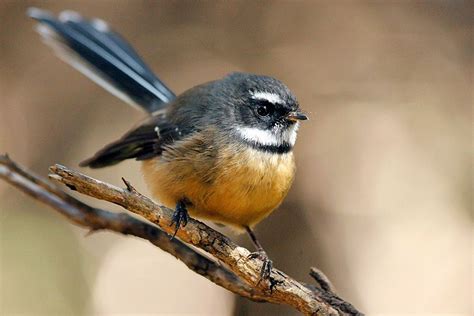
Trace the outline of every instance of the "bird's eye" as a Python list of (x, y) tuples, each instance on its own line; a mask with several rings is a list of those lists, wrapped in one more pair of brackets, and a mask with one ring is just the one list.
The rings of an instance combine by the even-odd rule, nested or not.
[(269, 102), (262, 102), (257, 106), (257, 110), (256, 110), (258, 115), (264, 117), (269, 115), (273, 113), (274, 109), (274, 105)]

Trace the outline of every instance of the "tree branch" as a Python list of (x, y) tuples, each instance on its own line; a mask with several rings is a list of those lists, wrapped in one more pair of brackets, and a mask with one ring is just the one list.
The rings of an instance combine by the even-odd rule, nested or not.
[[(362, 315), (354, 307), (337, 296), (333, 291), (327, 278), (317, 269), (311, 271), (317, 283), (316, 287), (298, 282), (277, 269), (273, 269), (270, 278), (271, 282), (258, 282), (262, 261), (258, 259), (248, 260), (249, 250), (239, 246), (227, 237), (198, 221), (191, 219), (185, 227), (180, 229), (176, 235), (179, 239), (169, 240), (175, 229), (170, 226), (173, 210), (157, 204), (134, 189), (130, 183), (124, 180), (126, 188), (124, 189), (105, 183), (59, 165), (51, 166), (49, 177), (80, 193), (116, 204), (144, 218), (153, 224), (139, 220), (125, 213), (116, 213), (91, 207), (60, 190), (54, 185), (22, 169), (5, 155), (0, 155), (0, 177), (36, 199), (54, 208), (74, 223), (94, 231), (104, 229), (135, 236), (148, 240), (156, 246), (173, 255), (184, 263), (192, 270), (213, 282), (239, 295), (255, 301), (261, 301), (288, 305), (307, 315)], [(205, 251), (211, 258), (203, 255), (186, 244), (192, 245)]]
[(217, 284), (233, 292), (253, 300), (263, 301), (249, 286), (244, 283), (231, 272), (215, 262), (197, 252), (177, 239), (170, 240), (168, 235), (155, 226), (137, 219), (125, 213), (116, 213), (91, 207), (63, 192), (55, 186), (24, 170), (17, 165), (6, 156), (0, 156), (0, 177), (29, 195), (52, 207), (76, 224), (88, 228), (90, 233), (100, 230), (110, 230), (126, 235), (131, 235), (145, 239), (179, 259), (195, 272), (202, 275)]

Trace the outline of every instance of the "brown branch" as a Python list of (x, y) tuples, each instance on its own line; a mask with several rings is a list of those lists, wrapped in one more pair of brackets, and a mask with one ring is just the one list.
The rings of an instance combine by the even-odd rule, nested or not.
[[(90, 207), (41, 179), (21, 169), (6, 156), (0, 156), (0, 177), (37, 199), (53, 207), (73, 222), (92, 230), (105, 229), (136, 236), (147, 240), (181, 260), (192, 270), (204, 276), (213, 282), (239, 295), (257, 301), (262, 301), (289, 305), (308, 315), (361, 315), (354, 307), (340, 298), (333, 292), (329, 282), (321, 272), (317, 274), (317, 287), (298, 282), (277, 269), (273, 269), (270, 278), (271, 282), (258, 282), (260, 269), (262, 262), (258, 259), (247, 260), (249, 251), (237, 245), (227, 237), (196, 220), (190, 220), (184, 228), (179, 230), (177, 236), (181, 241), (176, 239), (170, 240), (168, 236), (174, 232), (171, 223), (172, 210), (155, 203), (135, 190), (126, 180), (124, 189), (99, 181), (60, 165), (56, 165), (50, 168), (51, 173), (50, 177), (83, 194), (119, 205), (132, 212), (141, 216), (159, 227), (136, 219), (124, 213), (115, 213)], [(185, 242), (203, 250), (224, 264), (222, 265), (189, 247)]]
[(235, 293), (253, 300), (264, 301), (252, 288), (240, 280), (236, 275), (210, 259), (197, 252), (182, 242), (176, 239), (170, 240), (169, 236), (157, 227), (153, 225), (137, 219), (125, 213), (116, 213), (91, 207), (63, 192), (55, 186), (24, 170), (6, 156), (0, 156), (0, 177), (24, 192), (50, 206), (66, 217), (72, 222), (78, 225), (89, 229), (89, 234), (101, 230), (110, 230), (126, 235), (131, 235), (145, 239), (179, 259), (192, 270), (219, 285)]

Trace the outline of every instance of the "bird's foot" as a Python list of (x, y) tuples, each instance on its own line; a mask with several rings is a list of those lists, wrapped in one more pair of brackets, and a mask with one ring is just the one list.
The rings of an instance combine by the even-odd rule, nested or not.
[(185, 227), (188, 222), (189, 218), (190, 218), (187, 210), (186, 205), (183, 201), (179, 201), (181, 202), (178, 202), (174, 213), (173, 212), (172, 220), (170, 226), (176, 225), (175, 226), (175, 230), (173, 236), (170, 238), (172, 239), (175, 237), (180, 227)]
[(257, 285), (263, 280), (270, 280), (271, 270), (272, 272), (273, 263), (269, 258), (265, 251), (263, 249), (255, 252), (251, 253), (247, 256), (247, 259), (256, 259), (256, 258), (260, 259), (263, 263), (260, 272), (260, 277), (257, 283)]

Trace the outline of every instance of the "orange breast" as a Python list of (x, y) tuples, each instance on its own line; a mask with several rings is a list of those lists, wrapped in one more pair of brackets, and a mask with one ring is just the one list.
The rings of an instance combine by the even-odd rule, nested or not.
[(165, 205), (174, 209), (178, 201), (184, 197), (191, 201), (192, 205), (188, 209), (192, 217), (207, 219), (217, 222), (231, 225), (240, 228), (244, 226), (253, 226), (271, 213), (282, 202), (290, 187), (293, 179), (295, 167), (292, 153), (280, 154), (267, 153), (248, 148), (236, 149), (229, 145), (216, 151), (204, 144), (207, 150), (171, 150), (168, 154), (143, 162), (143, 169), (145, 180), (149, 186), (155, 198)]

